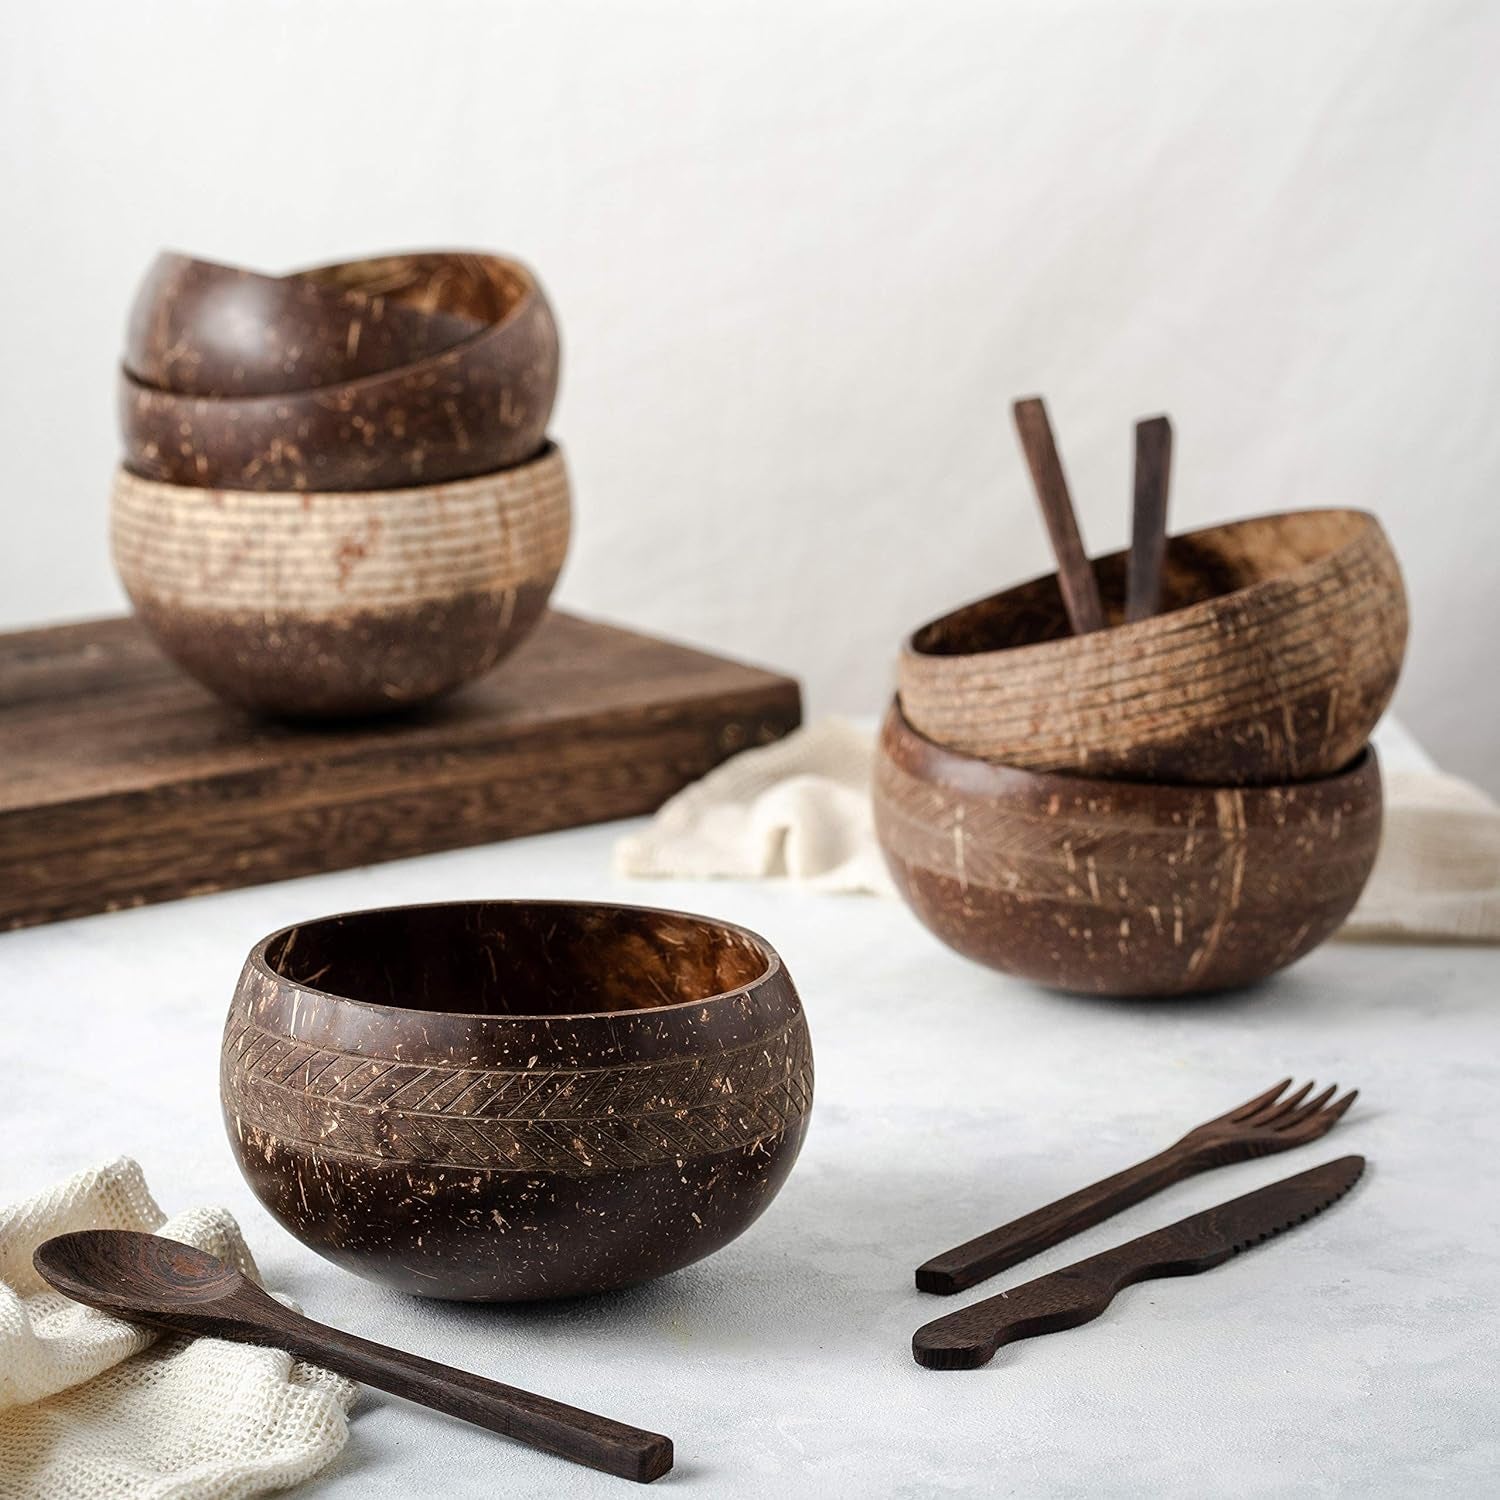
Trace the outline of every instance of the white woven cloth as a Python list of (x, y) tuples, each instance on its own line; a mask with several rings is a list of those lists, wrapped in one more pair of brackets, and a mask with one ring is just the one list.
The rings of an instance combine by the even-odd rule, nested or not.
[[(771, 745), (741, 753), (668, 801), (646, 828), (617, 842), (616, 871), (629, 878), (784, 878), (826, 890), (894, 894), (874, 834), (869, 795), (874, 729), (839, 718), (816, 722)], [(1382, 844), (1372, 877), (1341, 935), (1345, 937), (1500, 941), (1500, 807), (1474, 785), (1437, 771), (1397, 725), (1375, 738), (1382, 750), (1385, 802)]]
[(298, 1482), (317, 1472), (343, 1449), (354, 1384), (280, 1352), (214, 1339), (159, 1336), (72, 1301), (47, 1287), (31, 1266), (34, 1247), (53, 1235), (90, 1227), (147, 1230), (210, 1251), (259, 1282), (258, 1272), (233, 1218), (223, 1209), (199, 1209), (167, 1220), (148, 1190), (139, 1165), (123, 1158), (71, 1178), (27, 1202), (0, 1210), (0, 1500), (237, 1500)]

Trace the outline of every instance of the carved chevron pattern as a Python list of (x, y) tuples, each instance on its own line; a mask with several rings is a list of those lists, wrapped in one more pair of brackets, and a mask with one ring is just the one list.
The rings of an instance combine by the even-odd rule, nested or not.
[(226, 1100), (241, 1122), (271, 1135), (344, 1155), (426, 1162), (457, 1167), (570, 1172), (628, 1168), (750, 1146), (795, 1126), (811, 1105), (812, 1062), (805, 1024), (798, 1015), (780, 1031), (746, 1046), (709, 1056), (641, 1066), (512, 1071), (432, 1066), (344, 1054), (297, 1043), (240, 1020), (225, 1041)]

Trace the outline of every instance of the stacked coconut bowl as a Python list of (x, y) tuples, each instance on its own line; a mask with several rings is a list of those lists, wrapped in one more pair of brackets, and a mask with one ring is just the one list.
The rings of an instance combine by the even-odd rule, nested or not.
[(424, 702), (484, 673), (515, 647), (542, 615), (566, 553), (572, 507), (562, 454), (546, 437), (559, 374), (559, 338), (546, 296), (527, 268), (495, 255), (430, 252), (350, 262), (275, 277), (164, 253), (151, 265), (132, 307), (118, 392), (125, 457), (114, 484), (111, 531), (115, 563), (138, 616), (165, 652), (209, 689), (239, 706), (281, 717), (322, 719), (377, 714)]
[(927, 623), (903, 644), (897, 696), (881, 731), (874, 792), (877, 833), (899, 890), (918, 917), (952, 948), (994, 968), (1058, 989), (1115, 996), (1192, 994), (1248, 984), (1298, 959), (1331, 935), (1347, 917), (1370, 873), (1380, 838), (1380, 770), (1367, 738), (1392, 694), (1403, 659), (1408, 618), (1399, 567), (1377, 520), (1364, 512), (1331, 508), (1266, 515), (1168, 538), (1164, 534), (1171, 431), (1162, 417), (1137, 426), (1135, 521), (1131, 550), (1088, 562), (1041, 401), (1017, 402), (1016, 416), (1060, 569)]

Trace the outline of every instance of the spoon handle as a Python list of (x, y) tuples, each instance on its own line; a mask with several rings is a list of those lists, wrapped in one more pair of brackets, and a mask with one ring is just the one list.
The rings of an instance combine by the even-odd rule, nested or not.
[(1105, 628), (1106, 620), (1095, 576), (1085, 549), (1044, 404), (1040, 398), (1026, 398), (1013, 403), (1013, 417), (1031, 474), (1058, 568), (1058, 583), (1073, 633), (1081, 635)]
[(1172, 448), (1172, 430), (1169, 419), (1163, 416), (1137, 422), (1132, 539), (1128, 562), (1126, 622), (1134, 622), (1151, 617), (1160, 610), (1162, 571), (1165, 549), (1167, 504)]
[(673, 1466), (673, 1446), (670, 1439), (563, 1403), (366, 1340), (308, 1319), (290, 1316), (258, 1331), (255, 1342), (264, 1341), (358, 1381), (454, 1416), (564, 1458), (642, 1484), (658, 1478)]

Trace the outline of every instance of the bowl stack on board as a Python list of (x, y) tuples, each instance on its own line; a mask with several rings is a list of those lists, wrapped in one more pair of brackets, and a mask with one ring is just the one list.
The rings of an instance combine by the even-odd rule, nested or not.
[(118, 393), (125, 459), (115, 478), (111, 527), (114, 562), (139, 617), (168, 655), (221, 697), (254, 710), (295, 719), (378, 714), (426, 701), (485, 672), (511, 650), (541, 617), (566, 552), (572, 508), (563, 457), (546, 436), (560, 369), (557, 329), (544, 292), (527, 268), (495, 255), (427, 252), (323, 266), (278, 278), (165, 253), (149, 268), (131, 311)]
[(1393, 692), (1404, 652), (1408, 618), (1398, 565), (1377, 520), (1364, 512), (1332, 509), (1273, 514), (1166, 538), (1165, 518), (1171, 430), (1160, 417), (1137, 427), (1136, 522), (1131, 550), (1088, 562), (1040, 401), (1017, 403), (1017, 416), (1060, 570), (959, 609), (918, 629), (902, 647), (897, 698), (883, 726), (874, 783), (877, 833), (899, 889), (919, 918), (954, 949), (1005, 972), (1065, 990), (1111, 995), (1179, 995), (1245, 985), (1295, 961), (1332, 934), (1350, 912), (1373, 866), (1381, 824), (1381, 776), (1367, 738)]

